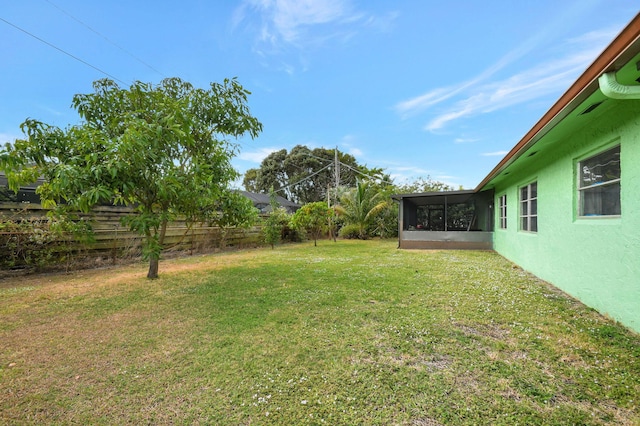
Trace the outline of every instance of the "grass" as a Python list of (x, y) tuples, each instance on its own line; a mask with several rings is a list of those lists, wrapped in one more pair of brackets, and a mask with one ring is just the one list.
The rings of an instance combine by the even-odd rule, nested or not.
[(395, 242), (320, 241), (318, 248), (308, 244), (203, 256), (160, 262), (160, 280), (145, 280), (146, 265), (0, 281), (0, 423), (9, 424), (332, 424), (436, 425), (445, 424), (640, 424), (640, 337), (594, 312), (491, 252), (433, 251), (399, 251)]

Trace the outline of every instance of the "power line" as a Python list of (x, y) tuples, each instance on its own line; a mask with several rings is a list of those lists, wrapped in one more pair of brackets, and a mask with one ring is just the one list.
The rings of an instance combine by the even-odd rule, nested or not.
[(333, 163), (333, 161), (328, 159), (316, 156), (312, 154), (310, 153), (312, 152), (308, 152), (305, 154), (313, 158), (330, 163)]
[(116, 47), (124, 52), (134, 59), (141, 63), (164, 78), (167, 78), (164, 74), (153, 67), (127, 50), (111, 40), (110, 39), (79, 19), (69, 13), (60, 7), (49, 0), (44, 0), (48, 3), (69, 17), (85, 27), (92, 32), (99, 36), (112, 45)]
[(2, 21), (20, 31), (55, 49), (68, 56), (86, 65), (118, 82), (122, 83), (124, 85), (128, 85), (124, 81), (89, 63), (60, 48), (45, 40), (16, 25), (0, 17), (0, 21)]
[(377, 180), (381, 181), (381, 182), (393, 185), (393, 182), (385, 179), (376, 177), (374, 176), (368, 175), (348, 165), (341, 162), (340, 163), (341, 165), (346, 167), (359, 174), (370, 179)]
[(278, 189), (273, 192), (277, 192), (276, 193), (280, 191), (303, 182), (322, 172), (327, 169), (332, 167), (332, 164), (330, 164), (312, 174), (294, 183), (289, 184)]
[[(393, 185), (393, 182), (380, 178), (374, 176), (368, 175), (358, 170), (353, 167), (338, 160), (337, 163), (340, 166), (344, 166), (361, 175), (368, 178), (381, 181), (381, 182)], [(319, 160), (325, 161), (331, 164), (336, 164), (335, 160), (333, 161), (323, 158), (314, 155), (310, 153), (305, 153), (309, 156)], [(335, 151), (337, 154), (337, 147)]]

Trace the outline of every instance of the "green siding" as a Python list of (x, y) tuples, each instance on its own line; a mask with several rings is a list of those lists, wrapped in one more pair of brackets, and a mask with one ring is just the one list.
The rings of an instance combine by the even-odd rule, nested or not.
[[(640, 332), (640, 101), (610, 101), (607, 108), (580, 130), (553, 140), (542, 141), (537, 154), (526, 161), (511, 166), (508, 175), (495, 180), (495, 205), (499, 206), (499, 197), (507, 193), (508, 219), (507, 229), (495, 228), (494, 249), (507, 258), (597, 310)], [(614, 218), (577, 218), (576, 161), (617, 144), (621, 145), (621, 216)], [(535, 180), (538, 182), (538, 233), (519, 232), (519, 187)], [(499, 209), (495, 208), (495, 223), (499, 225)]]

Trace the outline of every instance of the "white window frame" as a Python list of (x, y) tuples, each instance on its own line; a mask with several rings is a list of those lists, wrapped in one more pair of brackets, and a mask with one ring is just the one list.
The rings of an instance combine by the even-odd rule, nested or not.
[[(537, 181), (533, 181), (526, 185), (521, 186), (519, 189), (520, 215), (520, 230), (526, 232), (537, 233), (538, 231), (537, 216), (538, 218), (537, 209)], [(534, 191), (533, 190), (535, 187), (535, 196), (533, 195)]]
[(499, 197), (499, 228), (502, 229), (507, 229), (507, 196), (508, 195), (504, 194)]
[[(585, 214), (584, 209), (584, 194), (588, 191), (593, 189), (610, 187), (614, 185), (618, 185), (618, 203), (621, 203), (620, 185), (621, 179), (620, 177), (604, 181), (595, 181), (594, 183), (582, 186), (582, 178), (585, 166), (584, 164), (593, 159), (601, 155), (617, 149), (619, 157), (621, 157), (620, 143), (600, 150), (593, 154), (583, 158), (576, 162), (576, 179), (577, 201), (577, 216), (582, 219), (587, 218), (619, 218), (622, 212), (614, 214)], [(595, 180), (599, 177), (603, 177), (594, 172), (590, 172), (596, 176), (592, 179)], [(619, 176), (621, 176), (621, 170), (620, 159), (619, 162)]]

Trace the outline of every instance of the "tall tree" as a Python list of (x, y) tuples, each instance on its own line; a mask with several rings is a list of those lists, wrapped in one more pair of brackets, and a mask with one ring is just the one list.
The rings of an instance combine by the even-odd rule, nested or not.
[(259, 192), (257, 185), (258, 171), (260, 171), (256, 168), (252, 168), (247, 170), (244, 175), (243, 181), (243, 185), (246, 191), (253, 192)]
[[(305, 146), (297, 145), (289, 153), (284, 149), (272, 153), (263, 160), (259, 169), (251, 169), (245, 177), (245, 189), (265, 193), (269, 191), (271, 187), (288, 199), (303, 204), (319, 201), (326, 200), (328, 188), (335, 187), (335, 177), (334, 173), (335, 155), (335, 149), (316, 148), (312, 150)], [(353, 186), (362, 167), (351, 154), (338, 152), (338, 160), (341, 165), (340, 176), (340, 185)]]
[(26, 137), (0, 150), (0, 168), (6, 172), (11, 187), (14, 191), (22, 184), (33, 182), (41, 175), (46, 182), (37, 189), (44, 204), (62, 210), (88, 210), (97, 203), (119, 203), (133, 206), (138, 214), (126, 218), (126, 225), (144, 236), (143, 254), (149, 259), (148, 278), (156, 278), (168, 222), (180, 215), (191, 222), (208, 220), (228, 194), (228, 184), (238, 176), (230, 161), (237, 147), (226, 138), (248, 134), (255, 138), (262, 129), (261, 123), (250, 114), (247, 102), (248, 91), (234, 79), (225, 79), (223, 83), (211, 83), (207, 90), (196, 88), (178, 78), (169, 78), (156, 85), (136, 81), (126, 90), (107, 78), (94, 82), (94, 93), (74, 95), (72, 104), (83, 121), (78, 125), (62, 129), (31, 119), (26, 120), (21, 126)]
[[(259, 192), (266, 193), (273, 191), (278, 192), (285, 188), (288, 182), (286, 174), (284, 170), (284, 164), (287, 154), (286, 148), (269, 154), (262, 162), (256, 179), (256, 186)], [(285, 191), (283, 194), (286, 198), (291, 199)]]

